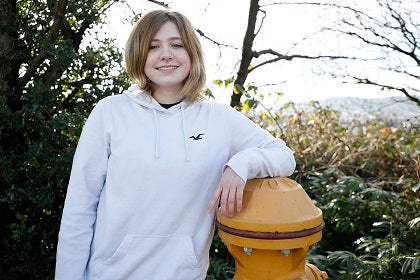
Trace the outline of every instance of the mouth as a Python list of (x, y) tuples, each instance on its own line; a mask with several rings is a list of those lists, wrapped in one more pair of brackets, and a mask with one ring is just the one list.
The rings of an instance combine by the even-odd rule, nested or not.
[(163, 67), (158, 67), (155, 69), (160, 70), (173, 70), (178, 68), (180, 66), (161, 66)]

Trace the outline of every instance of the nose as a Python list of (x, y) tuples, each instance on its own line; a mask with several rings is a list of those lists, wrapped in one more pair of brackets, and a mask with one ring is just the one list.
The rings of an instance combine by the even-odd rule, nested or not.
[(168, 48), (162, 48), (161, 59), (167, 61), (173, 59), (173, 55), (170, 49)]

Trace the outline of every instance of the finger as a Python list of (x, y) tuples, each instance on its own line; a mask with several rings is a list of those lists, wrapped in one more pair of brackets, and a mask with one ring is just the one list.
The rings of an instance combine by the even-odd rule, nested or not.
[(228, 213), (229, 217), (233, 217), (234, 213), (235, 206), (236, 194), (236, 190), (238, 190), (234, 187), (231, 189), (229, 189), (229, 194), (227, 203), (228, 207)]
[(244, 188), (245, 187), (241, 186), (240, 187), (236, 189), (236, 208), (237, 212), (240, 212), (242, 208), (243, 198), (243, 194)]
[(222, 188), (221, 184), (218, 184), (214, 193), (210, 201), (208, 208), (208, 213), (211, 213), (213, 211), (216, 206), (220, 196)]
[(223, 217), (226, 217), (227, 215), (227, 207), (229, 195), (229, 189), (227, 188), (222, 188), (222, 191), (220, 201), (220, 210)]

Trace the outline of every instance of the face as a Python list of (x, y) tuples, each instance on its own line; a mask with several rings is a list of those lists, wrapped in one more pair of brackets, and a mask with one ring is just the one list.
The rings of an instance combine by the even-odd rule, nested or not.
[(161, 26), (150, 44), (147, 56), (144, 70), (146, 75), (152, 82), (153, 94), (157, 94), (161, 90), (170, 90), (179, 93), (183, 86), (185, 80), (189, 74), (191, 67), (191, 61), (189, 56), (183, 45), (183, 42), (177, 27), (174, 23), (168, 21)]

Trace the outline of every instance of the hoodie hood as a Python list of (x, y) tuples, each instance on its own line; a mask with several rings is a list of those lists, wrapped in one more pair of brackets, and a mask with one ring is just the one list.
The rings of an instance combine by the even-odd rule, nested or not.
[(133, 101), (138, 104), (149, 109), (155, 110), (160, 113), (165, 114), (176, 114), (182, 108), (188, 107), (188, 103), (185, 101), (180, 102), (180, 103), (173, 106), (168, 109), (163, 108), (153, 97), (148, 94), (144, 93), (139, 87), (138, 85), (134, 84), (135, 85), (131, 85), (128, 89), (123, 91), (123, 94), (127, 96)]
[(123, 91), (123, 94), (139, 105), (148, 109), (152, 111), (155, 127), (155, 145), (154, 149), (155, 151), (154, 156), (157, 160), (160, 155), (160, 150), (159, 148), (160, 144), (159, 121), (158, 114), (169, 115), (174, 115), (178, 114), (180, 115), (183, 133), (185, 154), (185, 158), (186, 162), (190, 162), (190, 157), (189, 148), (187, 140), (186, 127), (184, 112), (184, 110), (188, 105), (187, 101), (183, 101), (167, 109), (164, 108), (151, 96), (142, 92), (138, 85), (135, 84), (130, 86), (127, 90)]

